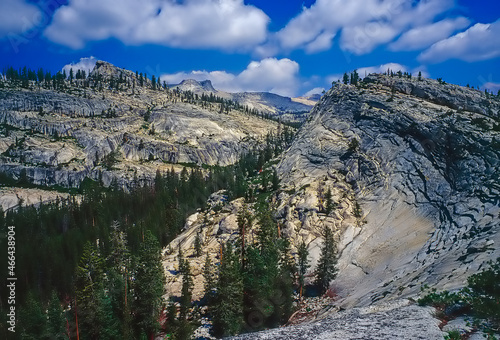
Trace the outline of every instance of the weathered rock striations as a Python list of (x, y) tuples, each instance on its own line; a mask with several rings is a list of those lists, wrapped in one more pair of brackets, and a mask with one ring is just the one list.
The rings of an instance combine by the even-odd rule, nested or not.
[[(301, 129), (294, 143), (284, 156), (279, 168), (285, 190), (303, 187), (313, 187), (320, 182), (326, 188), (331, 188), (335, 199), (341, 206), (358, 201), (364, 213), (352, 223), (353, 209), (348, 216), (337, 211), (332, 214), (334, 221), (324, 220), (337, 231), (339, 256), (339, 274), (332, 286), (342, 298), (338, 303), (347, 306), (366, 306), (376, 301), (416, 296), (424, 283), (440, 289), (453, 289), (463, 286), (467, 277), (477, 271), (485, 261), (499, 256), (500, 196), (499, 99), (487, 98), (479, 91), (429, 80), (396, 78), (380, 75), (369, 75), (359, 87), (337, 84), (321, 100), (312, 112), (309, 122)], [(317, 209), (314, 202), (301, 221), (304, 226)], [(288, 198), (280, 203), (285, 208), (291, 205)], [(312, 197), (317, 196), (317, 189), (308, 191)], [(300, 212), (296, 204), (291, 216)], [(353, 138), (359, 141), (359, 148), (352, 142)], [(291, 224), (298, 219), (290, 218)]]

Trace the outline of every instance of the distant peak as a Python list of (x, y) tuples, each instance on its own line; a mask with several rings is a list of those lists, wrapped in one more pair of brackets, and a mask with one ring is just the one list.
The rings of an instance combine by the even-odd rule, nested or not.
[(216, 91), (212, 84), (210, 80), (196, 81), (198, 80), (190, 79), (185, 79), (178, 86), (183, 87), (192, 91), (193, 90), (197, 89), (198, 90), (209, 92), (216, 92)]

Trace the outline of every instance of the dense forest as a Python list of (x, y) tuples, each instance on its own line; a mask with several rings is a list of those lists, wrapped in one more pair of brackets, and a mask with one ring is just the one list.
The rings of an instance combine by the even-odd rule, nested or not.
[[(0, 214), (0, 232), (6, 236), (9, 227), (14, 226), (16, 238), (16, 293), (19, 321), (17, 334), (23, 338), (44, 339), (76, 337), (77, 332), (82, 339), (102, 339), (151, 337), (157, 332), (162, 322), (163, 271), (160, 260), (160, 248), (165, 246), (182, 230), (186, 216), (206, 206), (206, 200), (211, 193), (224, 189), (229, 199), (246, 196), (250, 199), (257, 194), (248, 184), (248, 179), (257, 175), (266, 162), (279, 154), (292, 140), (293, 132), (285, 126), (278, 136), (268, 135), (263, 145), (248, 152), (233, 167), (184, 168), (180, 173), (169, 171), (163, 174), (158, 171), (153, 184), (144, 184), (139, 180), (126, 190), (115, 185), (105, 189), (100, 183), (87, 179), (83, 182), (76, 195), (35, 206), (21, 206)], [(2, 289), (0, 306), (2, 318), (7, 318), (7, 291)], [(276, 179), (276, 173), (263, 177), (266, 184), (261, 190), (272, 190)], [(0, 239), (0, 251), (7, 254), (7, 239)], [(3, 257), (0, 276), (7, 277), (7, 265)], [(249, 254), (258, 254), (257, 250), (248, 249)], [(2, 328), (0, 332), (5, 335), (6, 329)], [(273, 256), (279, 256), (276, 248)], [(29, 187), (29, 183), (19, 183)]]

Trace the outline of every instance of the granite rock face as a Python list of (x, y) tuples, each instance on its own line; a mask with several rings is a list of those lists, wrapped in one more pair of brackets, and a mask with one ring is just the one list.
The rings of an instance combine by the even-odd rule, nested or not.
[[(499, 242), (500, 212), (500, 136), (499, 101), (475, 90), (426, 79), (422, 81), (381, 75), (369, 75), (359, 87), (338, 84), (326, 93), (312, 112), (308, 122), (302, 127), (292, 146), (285, 154), (279, 166), (284, 191), (297, 193), (299, 187), (303, 192), (295, 201), (303, 200), (304, 204), (291, 204), (289, 196), (283, 197), (281, 204), (294, 232), (309, 237), (305, 231), (316, 225), (320, 202), (313, 202), (329, 188), (338, 206), (330, 216), (322, 220), (337, 233), (340, 272), (331, 287), (342, 297), (338, 304), (345, 306), (367, 306), (377, 301), (416, 296), (424, 283), (439, 289), (455, 289), (463, 286), (468, 276), (478, 271), (485, 261), (500, 256)], [(362, 208), (355, 212), (356, 203)]]
[[(260, 142), (268, 132), (276, 130), (279, 124), (236, 111), (227, 114), (218, 112), (218, 106), (214, 104), (200, 105), (189, 100), (181, 93), (163, 89), (152, 90), (150, 82), (144, 81), (143, 87), (139, 86), (135, 73), (118, 68), (108, 63), (99, 61), (88, 79), (83, 83), (66, 81), (65, 87), (56, 91), (32, 84), (30, 89), (8, 88), (0, 89), (0, 171), (15, 181), (24, 176), (33, 184), (51, 186), (78, 187), (84, 178), (101, 179), (107, 186), (114, 180), (125, 186), (134, 177), (148, 180), (154, 177), (156, 169), (163, 170), (177, 164), (203, 164), (224, 166), (235, 163), (243, 153)], [(118, 86), (117, 79), (122, 79)]]
[(405, 299), (400, 301), (361, 308), (356, 308), (328, 315), (323, 319), (312, 323), (275, 329), (232, 337), (230, 339), (251, 340), (249, 339), (306, 340), (312, 339), (329, 340), (367, 339), (393, 340), (405, 339), (414, 340), (433, 340), (443, 339), (443, 333), (438, 327), (439, 321), (432, 316), (433, 309), (409, 304)]

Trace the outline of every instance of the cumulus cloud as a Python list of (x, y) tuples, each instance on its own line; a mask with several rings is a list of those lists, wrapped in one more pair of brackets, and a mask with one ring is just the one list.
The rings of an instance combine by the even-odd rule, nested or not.
[(17, 35), (27, 31), (38, 25), (43, 20), (41, 12), (35, 5), (31, 4), (24, 0), (2, 0), (0, 3), (0, 38), (10, 35)]
[(390, 45), (390, 49), (396, 51), (408, 51), (426, 48), (439, 41), (447, 38), (455, 32), (469, 26), (470, 20), (464, 17), (459, 17), (454, 19), (446, 19), (435, 23), (414, 28), (404, 33), (397, 41)]
[(116, 38), (129, 45), (136, 45), (149, 43), (182, 48), (218, 48), (231, 50), (250, 49), (263, 42), (267, 36), (268, 15), (254, 6), (245, 5), (243, 0), (186, 0), (181, 2), (173, 0), (121, 0), (119, 4), (113, 0), (70, 0), (68, 4), (58, 9), (54, 15), (52, 24), (44, 31), (45, 36), (52, 41), (76, 49), (82, 49), (88, 42)]
[(473, 62), (491, 59), (500, 57), (500, 19), (495, 22), (490, 24), (478, 23), (468, 29), (464, 32), (459, 33), (449, 38), (440, 41), (434, 44), (428, 49), (420, 54), (418, 58), (420, 62), (435, 63), (439, 63), (451, 59), (457, 59), (469, 62)]
[(198, 81), (208, 79), (212, 82), (215, 88), (221, 90), (229, 92), (241, 92), (245, 91), (262, 92), (270, 92), (285, 96), (293, 97), (297, 92), (299, 85), (298, 77), (299, 67), (298, 63), (292, 60), (285, 58), (281, 59), (271, 58), (266, 58), (260, 61), (252, 61), (245, 70), (238, 74), (234, 74), (223, 71), (201, 71), (181, 72), (173, 74), (167, 74), (161, 75), (161, 79), (171, 84), (175, 84), (185, 79), (194, 79)]
[(77, 70), (85, 71), (87, 75), (92, 71), (95, 65), (97, 60), (95, 57), (91, 56), (92, 57), (88, 57), (80, 58), (80, 61), (76, 63), (71, 63), (64, 66), (63, 66), (62, 70), (65, 71), (68, 76), (71, 68), (73, 71), (76, 75)]
[[(429, 24), (439, 15), (453, 8), (454, 0), (429, 0), (416, 2), (409, 0), (317, 0), (312, 6), (303, 8), (302, 12), (269, 40), (283, 50), (304, 49), (309, 53), (319, 52), (331, 48), (333, 38), (340, 33), (340, 46), (343, 50), (358, 54), (368, 53), (378, 46), (392, 41), (398, 36), (409, 29)], [(264, 49), (257, 52), (266, 53), (275, 51), (268, 46)]]

